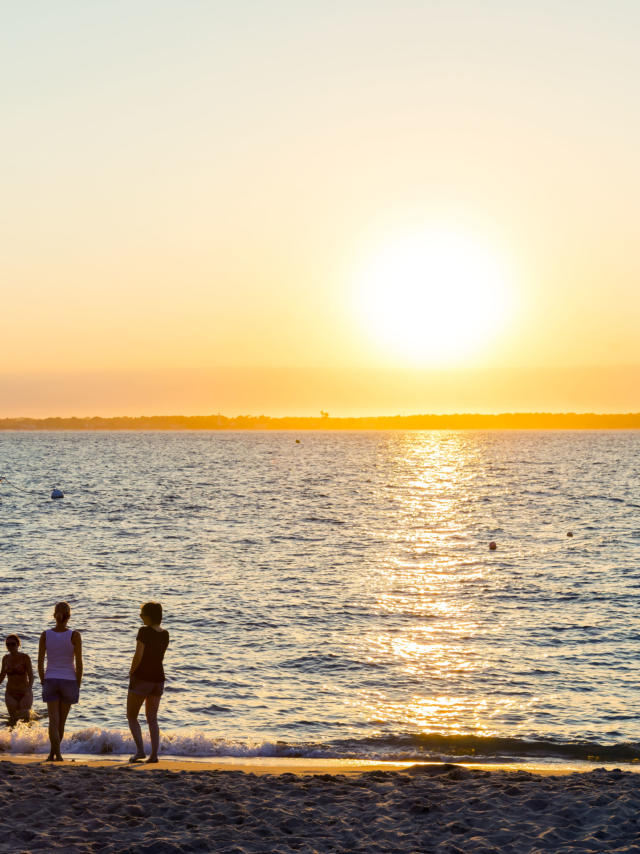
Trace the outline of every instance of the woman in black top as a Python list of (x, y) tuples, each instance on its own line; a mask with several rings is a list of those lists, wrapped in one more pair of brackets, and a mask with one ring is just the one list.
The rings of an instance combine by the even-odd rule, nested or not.
[(145, 760), (144, 745), (138, 715), (143, 702), (145, 700), (145, 712), (151, 740), (151, 753), (146, 762), (151, 763), (158, 763), (159, 733), (157, 713), (164, 686), (163, 658), (169, 643), (169, 633), (161, 627), (162, 615), (161, 603), (149, 602), (142, 606), (140, 616), (145, 625), (138, 632), (136, 650), (131, 664), (129, 689), (127, 697), (127, 716), (130, 729), (136, 745), (136, 754), (129, 759), (131, 763)]

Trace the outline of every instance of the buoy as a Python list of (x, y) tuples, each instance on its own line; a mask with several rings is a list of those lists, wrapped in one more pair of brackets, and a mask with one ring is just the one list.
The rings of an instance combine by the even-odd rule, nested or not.
[(300, 440), (298, 439), (297, 439), (294, 441), (298, 444), (300, 444)]
[(573, 533), (572, 531), (568, 531), (567, 533), (567, 537), (573, 537)]
[(489, 549), (491, 550), (495, 550), (497, 549), (497, 545), (495, 541), (491, 541), (489, 545)]
[(64, 497), (64, 493), (58, 488), (54, 488), (52, 491), (51, 495), (51, 499), (60, 499)]

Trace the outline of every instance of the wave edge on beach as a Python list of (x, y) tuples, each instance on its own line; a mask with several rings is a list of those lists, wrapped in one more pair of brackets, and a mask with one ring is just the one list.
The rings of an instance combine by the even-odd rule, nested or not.
[[(640, 744), (618, 743), (606, 744), (594, 741), (556, 741), (548, 739), (526, 739), (466, 734), (403, 734), (355, 739), (309, 742), (289, 742), (282, 740), (232, 739), (192, 730), (177, 732), (163, 732), (161, 736), (161, 751), (176, 756), (197, 758), (218, 757), (238, 757), (327, 758), (390, 761), (456, 761), (530, 759), (541, 760), (552, 759), (634, 763), (640, 763)], [(96, 727), (89, 727), (69, 734), (63, 742), (63, 750), (69, 754), (115, 755), (131, 753), (135, 748), (128, 731)], [(48, 752), (47, 728), (35, 722), (4, 729), (0, 734), (0, 753), (23, 754)]]

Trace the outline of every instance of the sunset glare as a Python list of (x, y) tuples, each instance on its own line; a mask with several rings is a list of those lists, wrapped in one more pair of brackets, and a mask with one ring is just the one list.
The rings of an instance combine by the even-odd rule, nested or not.
[(357, 303), (364, 324), (372, 337), (391, 357), (398, 355), (410, 364), (421, 366), (445, 366), (480, 354), (503, 330), (513, 298), (503, 263), (476, 239), (461, 232), (431, 228), (407, 234), (379, 248), (357, 274)]

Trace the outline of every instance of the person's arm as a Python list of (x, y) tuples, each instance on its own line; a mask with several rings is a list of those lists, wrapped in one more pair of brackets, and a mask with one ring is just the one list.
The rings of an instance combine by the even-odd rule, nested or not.
[(145, 647), (144, 641), (137, 640), (136, 650), (133, 657), (129, 673), (130, 677), (132, 676), (140, 664), (142, 660)]
[(78, 686), (80, 686), (82, 681), (83, 671), (82, 644), (80, 633), (76, 630), (74, 630), (71, 641), (74, 647), (75, 669)]
[(0, 671), (0, 683), (2, 683), (6, 675), (6, 657), (8, 656), (4, 655), (2, 659), (2, 665)]
[(39, 678), (41, 683), (44, 682), (44, 663), (46, 647), (46, 632), (42, 632), (39, 643), (38, 657), (38, 661), (37, 665)]
[(29, 655), (26, 655), (26, 663), (27, 673), (29, 684), (29, 689), (32, 690), (34, 682), (34, 676), (31, 659)]

